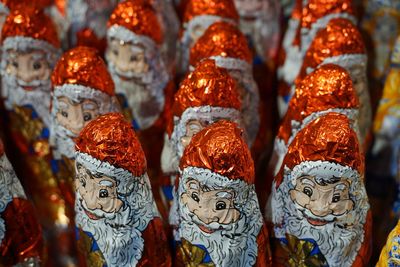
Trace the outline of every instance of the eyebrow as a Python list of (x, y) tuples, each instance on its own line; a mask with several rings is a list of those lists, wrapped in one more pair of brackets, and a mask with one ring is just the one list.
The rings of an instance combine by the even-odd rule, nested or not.
[(301, 181), (302, 184), (306, 184), (310, 185), (315, 186), (315, 183), (309, 179), (307, 178), (303, 178)]
[(216, 193), (216, 194), (215, 196), (219, 198), (225, 198), (229, 199), (233, 197), (233, 194), (229, 192), (223, 191), (225, 192), (220, 192)]
[(43, 54), (39, 53), (34, 53), (33, 55), (32, 53), (32, 58), (35, 60), (44, 59), (45, 57)]
[(346, 189), (346, 185), (342, 183), (335, 186), (336, 191), (337, 190), (345, 191), (344, 190)]
[(199, 187), (197, 183), (193, 182), (189, 183), (189, 188), (192, 189), (199, 189)]
[(66, 102), (62, 101), (58, 101), (58, 107), (64, 108), (68, 108), (68, 104)]
[(107, 180), (101, 180), (99, 183), (100, 186), (111, 187), (113, 187), (113, 183), (111, 181)]
[(96, 109), (96, 105), (93, 103), (83, 103), (83, 109), (95, 110)]

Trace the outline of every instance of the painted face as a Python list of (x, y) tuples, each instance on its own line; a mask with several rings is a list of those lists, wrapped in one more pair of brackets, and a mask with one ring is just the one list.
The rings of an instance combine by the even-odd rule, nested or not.
[(296, 180), (296, 184), (294, 189), (289, 190), (289, 194), (292, 201), (293, 201), (303, 209), (303, 214), (310, 224), (320, 226), (334, 221), (337, 217), (345, 214), (352, 210), (354, 206), (354, 202), (350, 198), (349, 190), (350, 184), (348, 180), (344, 178), (336, 178), (329, 181), (320, 181), (311, 176), (302, 176)]
[(75, 102), (65, 96), (62, 96), (57, 99), (59, 107), (56, 114), (56, 118), (59, 124), (65, 128), (71, 131), (74, 135), (73, 137), (77, 136), (84, 127), (92, 120), (99, 116), (98, 108), (99, 108), (96, 102), (90, 99), (84, 99), (79, 102)]
[(208, 124), (200, 120), (194, 119), (191, 120), (189, 120), (186, 124), (186, 132), (185, 136), (181, 137), (181, 143), (184, 149), (189, 144), (193, 136), (200, 131)]
[(367, 85), (366, 67), (359, 65), (353, 65), (348, 68), (348, 70), (350, 75), (352, 79), (353, 85), (355, 87), (356, 91), (359, 96), (363, 94), (368, 90)]
[(250, 104), (250, 94), (248, 90), (246, 90), (246, 87), (244, 83), (243, 78), (245, 74), (241, 71), (236, 69), (227, 69), (231, 77), (234, 78), (237, 84), (237, 88), (240, 96), (241, 101), (243, 105)]
[(198, 218), (194, 218), (195, 222), (203, 232), (210, 233), (222, 228), (222, 225), (228, 225), (239, 220), (240, 213), (234, 206), (235, 192), (231, 189), (223, 189), (215, 190), (200, 184), (196, 179), (190, 179), (185, 183), (186, 192), (181, 195), (182, 204), (187, 206), (189, 212), (196, 216)]
[(117, 74), (124, 80), (129, 80), (135, 78), (140, 77), (149, 71), (149, 65), (146, 60), (144, 47), (130, 43), (126, 43), (122, 41), (113, 38), (108, 42), (108, 47), (106, 52), (107, 60), (115, 66)]
[(93, 174), (87, 169), (78, 163), (77, 168), (77, 173), (75, 181), (76, 190), (77, 190), (82, 198), (81, 200), (82, 206), (87, 214), (92, 219), (98, 219), (106, 216), (106, 214), (112, 214), (118, 212), (124, 203), (118, 198), (116, 180), (101, 174)]
[(264, 0), (237, 0), (233, 1), (235, 2), (236, 9), (240, 12), (241, 16), (247, 17), (251, 18), (256, 16), (259, 12), (259, 11), (263, 9)]
[(7, 74), (15, 76), (20, 84), (21, 87), (29, 91), (34, 90), (36, 86), (34, 86), (35, 82), (40, 81), (49, 80), (51, 72), (51, 69), (46, 59), (46, 56), (44, 52), (38, 50), (34, 50), (29, 52), (22, 53), (14, 50), (8, 50), (8, 59), (6, 64), (6, 70)]

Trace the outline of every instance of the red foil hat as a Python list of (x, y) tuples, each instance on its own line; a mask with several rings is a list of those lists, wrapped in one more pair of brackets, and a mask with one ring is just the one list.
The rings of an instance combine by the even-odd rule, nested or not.
[(252, 56), (246, 38), (240, 30), (236, 26), (226, 22), (216, 22), (209, 27), (190, 50), (190, 65), (194, 66), (204, 58), (209, 58), (213, 56), (218, 56), (241, 59), (251, 64)]
[(34, 6), (41, 9), (44, 8), (48, 7), (53, 4), (53, 0), (33, 0), (35, 1), (29, 0), (0, 0), (0, 3), (7, 7), (8, 9), (12, 10), (18, 7), (19, 6), (21, 6), (22, 9), (27, 6)]
[(82, 46), (78, 46), (65, 52), (57, 64), (52, 75), (52, 81), (53, 87), (65, 84), (74, 84), (89, 87), (103, 92), (111, 96), (115, 96), (114, 87), (114, 83), (108, 71), (107, 66), (98, 53), (96, 49)]
[(299, 75), (299, 79), (305, 77), (307, 68), (315, 69), (319, 65), (326, 59), (332, 57), (347, 54), (365, 54), (366, 50), (361, 34), (355, 25), (349, 20), (341, 18), (332, 19), (325, 28), (319, 31), (310, 46), (305, 56), (302, 68)]
[(344, 68), (333, 64), (327, 64), (322, 66), (305, 77), (297, 86), (293, 98), (290, 100), (288, 110), (282, 122), (278, 132), (278, 138), (284, 140), (287, 144), (291, 135), (292, 121), (294, 120), (300, 122), (313, 113), (330, 109), (357, 109), (359, 105), (358, 97), (349, 74)]
[(146, 159), (140, 143), (130, 123), (125, 120), (122, 114), (116, 113), (108, 113), (97, 118), (89, 123), (81, 132), (76, 141), (76, 149), (78, 152), (85, 153), (103, 162), (107, 162), (115, 167), (125, 169), (137, 177), (143, 175), (146, 171)]
[(250, 152), (246, 143), (243, 138), (243, 132), (235, 123), (227, 121), (221, 120), (205, 128), (193, 137), (190, 143), (186, 148), (180, 163), (180, 168), (183, 169), (187, 167), (195, 167), (208, 169), (223, 176), (233, 179), (240, 179), (250, 184), (254, 184), (254, 164)]
[(173, 115), (180, 117), (185, 110), (190, 107), (195, 107), (208, 105), (211, 106), (227, 108), (232, 108), (240, 110), (241, 106), (237, 86), (235, 81), (225, 69), (217, 67), (214, 60), (205, 60), (196, 66), (195, 70), (186, 77), (182, 82), (179, 89), (175, 95), (175, 98), (172, 110)]
[(140, 0), (140, 1), (127, 0), (123, 2), (119, 3), (112, 13), (108, 22), (108, 27), (115, 25), (123, 26), (132, 32), (138, 35), (143, 35), (149, 37), (157, 43), (160, 44), (163, 42), (163, 34), (156, 14), (149, 1)]
[(22, 6), (19, 8), (12, 10), (6, 20), (2, 29), (2, 44), (6, 38), (18, 36), (27, 37), (40, 40), (45, 41), (49, 43), (56, 48), (60, 48), (60, 44), (55, 26), (54, 27), (53, 23), (50, 18), (45, 15), (43, 11), (37, 8), (29, 6)]
[(238, 22), (239, 16), (235, 7), (233, 0), (189, 0), (186, 7), (183, 18), (184, 23), (189, 21), (193, 18), (197, 16), (204, 15), (212, 15), (234, 20)]
[(351, 129), (349, 119), (344, 115), (332, 112), (325, 115), (314, 120), (298, 133), (289, 147), (286, 155), (283, 161), (282, 167), (276, 178), (275, 177), (278, 188), (283, 179), (283, 171), (285, 166), (292, 170), (296, 166), (305, 161), (326, 161), (349, 167), (355, 170), (360, 174), (364, 174), (363, 167), (363, 159), (359, 149), (359, 145), (357, 136), (353, 129)]
[(302, 11), (301, 28), (311, 28), (311, 25), (319, 19), (331, 14), (346, 13), (350, 14), (355, 16), (355, 11), (352, 4), (352, 0), (308, 0), (308, 4), (303, 7)]

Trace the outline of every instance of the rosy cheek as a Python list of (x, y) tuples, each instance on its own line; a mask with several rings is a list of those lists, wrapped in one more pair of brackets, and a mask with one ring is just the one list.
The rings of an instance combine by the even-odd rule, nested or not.
[(289, 193), (292, 201), (296, 202), (298, 204), (303, 207), (304, 207), (309, 203), (310, 199), (308, 196), (301, 192), (296, 190), (290, 190)]
[(353, 201), (349, 200), (340, 200), (340, 201), (336, 203), (332, 203), (331, 206), (332, 214), (335, 215), (341, 215), (347, 213), (353, 209), (353, 205), (354, 205)]

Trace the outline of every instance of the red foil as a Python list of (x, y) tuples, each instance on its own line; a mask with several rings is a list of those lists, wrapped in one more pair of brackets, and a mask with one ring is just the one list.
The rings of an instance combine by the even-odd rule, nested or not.
[(301, 28), (311, 28), (311, 25), (317, 21), (318, 19), (322, 18), (327, 15), (334, 14), (343, 13), (347, 13), (355, 16), (355, 10), (352, 4), (352, 0), (308, 0), (308, 4), (302, 8), (302, 13)]
[(365, 54), (366, 51), (362, 36), (357, 27), (349, 20), (341, 18), (332, 19), (325, 28), (319, 31), (310, 46), (305, 56), (301, 70), (298, 79), (301, 79), (305, 77), (307, 68), (312, 68), (314, 69), (326, 59), (331, 57), (348, 54)]
[(6, 20), (2, 29), (2, 44), (6, 38), (11, 37), (19, 36), (28, 37), (45, 41), (57, 48), (60, 48), (60, 44), (56, 30), (55, 26), (50, 18), (46, 16), (42, 10), (29, 6), (24, 5), (19, 8), (12, 10)]
[(90, 122), (81, 132), (76, 141), (76, 150), (82, 153), (86, 153), (99, 160), (110, 164), (118, 168), (122, 168), (130, 172), (135, 176), (138, 177), (142, 175), (146, 172), (146, 159), (140, 143), (130, 123), (125, 120), (122, 114), (116, 113), (108, 113), (110, 114), (103, 115)]
[(144, 35), (153, 39), (156, 43), (161, 44), (163, 41), (163, 34), (156, 14), (149, 1), (125, 1), (120, 3), (119, 3), (113, 12), (108, 22), (108, 27), (115, 25), (123, 26), (132, 32), (138, 35)]
[(115, 96), (114, 87), (114, 83), (111, 76), (108, 71), (107, 66), (96, 50), (94, 48), (78, 46), (64, 53), (60, 60), (58, 62), (52, 74), (52, 82), (53, 86), (60, 86), (64, 84), (74, 84), (94, 88), (103, 92), (111, 96)]
[(218, 56), (241, 59), (251, 64), (252, 59), (252, 55), (247, 42), (246, 38), (237, 26), (231, 24), (226, 22), (216, 22), (209, 27), (190, 50), (190, 65), (194, 66), (203, 59), (214, 56)]
[(305, 118), (313, 113), (335, 108), (348, 109), (358, 109), (359, 105), (358, 97), (349, 74), (344, 68), (333, 64), (326, 64), (311, 73), (302, 80), (297, 86), (294, 95), (289, 103), (288, 109), (279, 129), (278, 138), (283, 140), (287, 143), (291, 135), (292, 121), (294, 120), (300, 122)]
[(190, 166), (209, 169), (216, 173), (231, 179), (240, 179), (249, 184), (254, 184), (254, 163), (247, 145), (243, 138), (243, 132), (235, 123), (223, 120), (221, 120), (205, 128), (193, 137), (190, 143), (186, 148), (180, 163), (180, 170)]
[(189, 0), (186, 4), (186, 6), (183, 18), (183, 22), (188, 22), (193, 18), (200, 15), (212, 15), (234, 20), (235, 21), (239, 21), (239, 16), (235, 7), (233, 0)]

